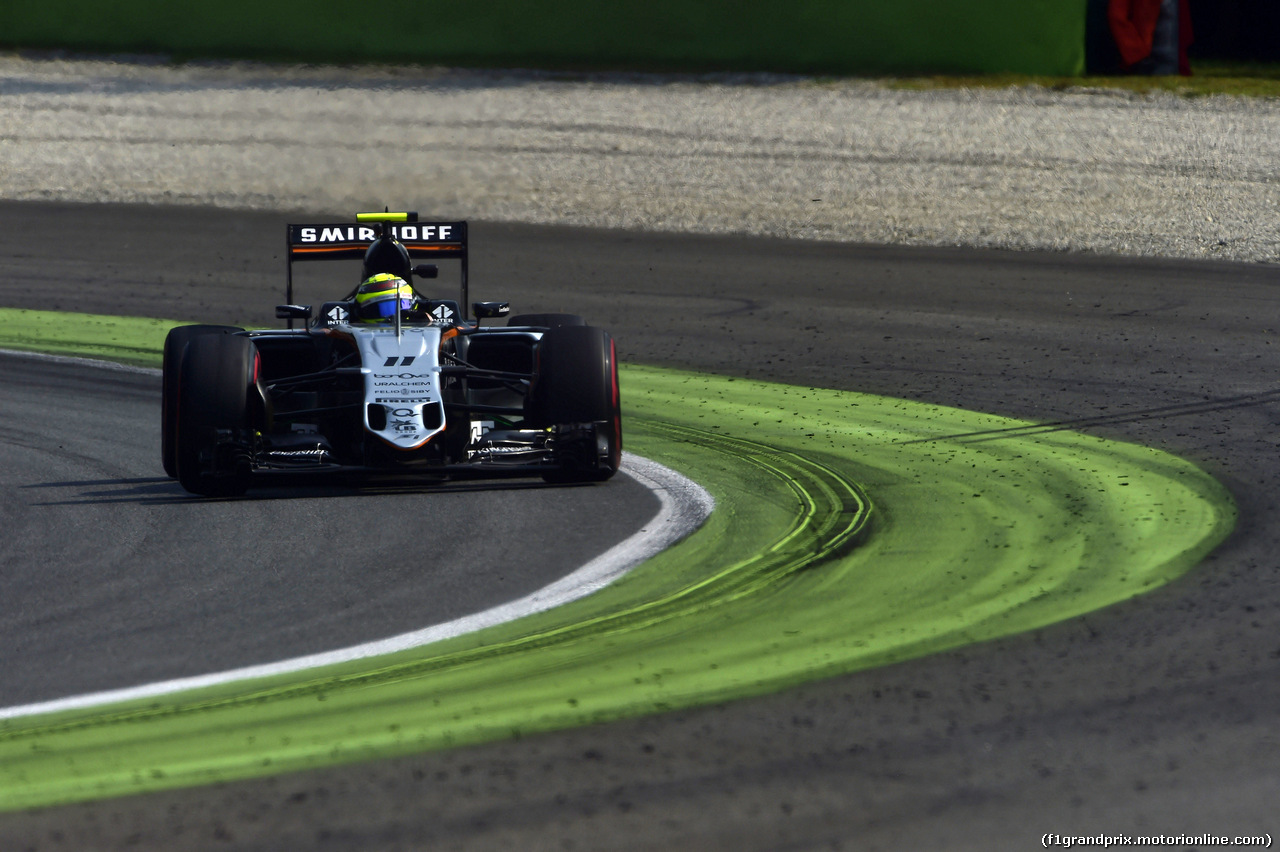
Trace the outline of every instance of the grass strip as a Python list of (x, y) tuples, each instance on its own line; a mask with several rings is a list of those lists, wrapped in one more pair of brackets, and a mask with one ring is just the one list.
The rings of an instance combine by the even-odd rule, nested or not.
[(160, 367), (165, 335), (176, 323), (167, 320), (64, 313), (36, 310), (0, 308), (0, 348), (109, 360), (139, 366)]
[[(882, 397), (629, 366), (622, 372), (628, 447), (695, 478), (716, 496), (718, 508), (701, 530), (601, 592), (565, 607), (475, 634), (377, 659), (138, 702), (0, 722), (0, 809), (13, 809), (224, 780), (493, 740), (737, 698), (1039, 627), (1131, 597), (1181, 575), (1229, 533), (1236, 517), (1231, 497), (1196, 466), (1157, 450), (1061, 431), (1023, 432), (1026, 422)], [(56, 323), (100, 329), (97, 319), (58, 315)], [(0, 329), (0, 348), (15, 346)]]

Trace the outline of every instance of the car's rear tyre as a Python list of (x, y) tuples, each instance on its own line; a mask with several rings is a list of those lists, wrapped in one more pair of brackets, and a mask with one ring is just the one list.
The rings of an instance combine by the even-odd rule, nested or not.
[(616, 346), (610, 335), (602, 329), (586, 326), (561, 326), (551, 328), (542, 338), (536, 353), (535, 377), (526, 405), (526, 422), (537, 428), (594, 426), (594, 446), (564, 452), (558, 466), (545, 472), (543, 478), (552, 482), (585, 482), (606, 480), (615, 474), (621, 463), (622, 437)]
[(250, 337), (235, 335), (207, 334), (196, 336), (187, 343), (178, 376), (176, 399), (175, 456), (177, 477), (183, 488), (192, 493), (219, 497), (241, 495), (247, 490), (251, 473), (253, 436), (254, 432), (252, 394), (256, 393), (257, 351)]
[(167, 476), (177, 479), (177, 467), (175, 455), (175, 434), (177, 415), (177, 388), (183, 353), (188, 343), (197, 336), (209, 334), (230, 334), (244, 330), (237, 327), (216, 325), (190, 325), (172, 328), (166, 337), (163, 353), (162, 386), (162, 425), (161, 434), (162, 466)]
[(510, 317), (507, 322), (508, 327), (537, 327), (553, 328), (565, 326), (585, 326), (586, 322), (584, 318), (578, 315), (559, 313), (532, 313), (517, 315)]

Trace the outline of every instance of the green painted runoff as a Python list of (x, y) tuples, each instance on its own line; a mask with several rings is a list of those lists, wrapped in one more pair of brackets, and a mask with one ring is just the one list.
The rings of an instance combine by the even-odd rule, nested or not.
[[(0, 811), (227, 780), (501, 739), (749, 696), (1044, 626), (1141, 594), (1188, 571), (1228, 535), (1236, 520), (1233, 500), (1220, 484), (1194, 465), (1161, 451), (985, 414), (882, 397), (629, 365), (621, 374), (627, 448), (675, 468), (704, 485), (718, 502), (702, 529), (601, 592), (553, 611), (395, 655), (125, 704), (0, 721)], [(24, 328), (62, 326), (59, 351), (74, 353), (79, 339), (95, 341), (85, 354), (148, 352), (154, 365), (167, 323), (60, 314), (46, 325), (35, 312), (0, 310), (0, 348), (35, 347), (40, 341)]]

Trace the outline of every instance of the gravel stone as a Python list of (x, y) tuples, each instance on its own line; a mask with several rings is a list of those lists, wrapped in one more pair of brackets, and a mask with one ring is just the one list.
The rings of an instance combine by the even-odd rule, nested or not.
[(686, 77), (374, 68), (301, 67), (24, 58), (0, 56), (0, 198), (101, 202), (153, 202), (342, 213), (380, 207), (420, 209), (427, 216), (665, 231), (726, 233), (885, 244), (992, 247), (1275, 262), (1280, 255), (1280, 100), (1038, 88), (903, 90), (876, 81), (757, 76)]

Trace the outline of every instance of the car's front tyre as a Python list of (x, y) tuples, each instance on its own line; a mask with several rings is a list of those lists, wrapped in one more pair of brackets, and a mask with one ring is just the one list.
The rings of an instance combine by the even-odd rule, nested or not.
[(507, 322), (508, 327), (554, 328), (564, 326), (585, 326), (586, 322), (584, 318), (578, 315), (563, 313), (533, 313), (510, 316)]
[(177, 393), (182, 356), (188, 343), (198, 336), (210, 334), (230, 334), (244, 330), (237, 327), (218, 325), (189, 325), (172, 328), (167, 334), (163, 351), (162, 384), (162, 415), (161, 434), (162, 466), (167, 476), (177, 479), (176, 449)]
[[(552, 328), (544, 334), (537, 348), (535, 377), (526, 405), (526, 421), (536, 427), (555, 427), (561, 432), (557, 466), (543, 474), (543, 479), (552, 482), (580, 482), (603, 481), (613, 476), (621, 464), (622, 434), (616, 346), (611, 336), (602, 329), (588, 326), (561, 326)], [(591, 433), (583, 434), (586, 426)]]
[(184, 489), (195, 494), (220, 497), (242, 495), (248, 488), (252, 465), (254, 395), (257, 381), (258, 353), (251, 338), (240, 335), (205, 334), (196, 336), (187, 343), (179, 372), (176, 398), (175, 457), (177, 478)]

